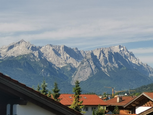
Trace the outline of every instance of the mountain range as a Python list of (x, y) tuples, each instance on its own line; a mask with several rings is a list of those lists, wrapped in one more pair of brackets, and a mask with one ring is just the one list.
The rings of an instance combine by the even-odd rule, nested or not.
[(119, 45), (106, 48), (98, 48), (94, 50), (88, 51), (79, 50), (76, 48), (71, 48), (64, 45), (53, 45), (49, 44), (44, 46), (36, 46), (23, 40), (11, 44), (7, 46), (0, 47), (0, 72), (1, 72), (31, 87), (37, 87), (38, 84), (41, 84), (42, 80), (46, 80), (49, 89), (52, 89), (54, 82), (57, 82), (62, 94), (63, 93), (72, 93), (72, 88), (76, 80), (80, 80), (80, 85), (83, 93), (92, 92), (96, 93), (111, 92), (111, 88), (115, 88), (115, 90), (123, 90), (135, 88), (146, 84), (153, 83), (153, 69), (149, 65), (145, 64), (135, 57), (133, 53), (128, 51), (126, 47)]

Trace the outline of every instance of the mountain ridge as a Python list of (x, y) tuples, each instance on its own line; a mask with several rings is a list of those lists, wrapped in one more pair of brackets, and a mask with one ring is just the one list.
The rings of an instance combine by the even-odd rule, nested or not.
[[(26, 72), (30, 72), (30, 70), (35, 70), (34, 76), (39, 76), (39, 78), (43, 77), (43, 71), (45, 71), (45, 75), (49, 78), (53, 78), (52, 74), (55, 75), (54, 78), (59, 77), (59, 81), (64, 84), (67, 82), (69, 86), (73, 85), (76, 80), (80, 80), (82, 87), (83, 85), (83, 90), (88, 91), (88, 89), (92, 87), (88, 84), (90, 83), (94, 85), (94, 83), (91, 83), (91, 79), (95, 80), (95, 83), (99, 84), (101, 88), (105, 86), (107, 82), (109, 86), (119, 88), (123, 85), (125, 85), (125, 81), (131, 86), (127, 85), (123, 89), (133, 88), (153, 82), (153, 69), (148, 65), (143, 63), (135, 57), (133, 53), (128, 51), (126, 47), (121, 45), (104, 48), (98, 48), (94, 50), (87, 51), (79, 50), (76, 48), (71, 48), (64, 45), (53, 45), (49, 44), (44, 46), (37, 46), (33, 45), (29, 42), (22, 40), (19, 41), (11, 44), (7, 46), (0, 47), (0, 67), (2, 64), (7, 67), (8, 65), (7, 61), (12, 58), (15, 61), (12, 63), (20, 63), (24, 60), (28, 61), (27, 62), (27, 66), (29, 63), (29, 70)], [(52, 65), (54, 72), (49, 69), (44, 67), (50, 67), (52, 66), (43, 65), (42, 60), (46, 63)], [(22, 70), (26, 69), (22, 66), (15, 69), (16, 72), (19, 72), (18, 69)], [(39, 68), (42, 68), (37, 70), (37, 66), (34, 66), (35, 63), (40, 63)], [(15, 65), (10, 68), (7, 70), (11, 72)], [(65, 77), (66, 81), (62, 80), (62, 76)], [(100, 87), (95, 84), (95, 88)], [(29, 75), (27, 79), (30, 79), (30, 73)], [(124, 80), (121, 82), (115, 80), (120, 80)], [(95, 77), (100, 80), (96, 81)], [(2, 66), (0, 69), (3, 72)], [(38, 82), (33, 84), (35, 85), (39, 83)], [(101, 89), (106, 90), (105, 87)], [(42, 71), (41, 75), (39, 71)], [(122, 74), (126, 72), (126, 75)], [(7, 74), (7, 71), (4, 72)], [(113, 84), (114, 80), (116, 84), (114, 82)], [(20, 57), (20, 62), (19, 60)]]

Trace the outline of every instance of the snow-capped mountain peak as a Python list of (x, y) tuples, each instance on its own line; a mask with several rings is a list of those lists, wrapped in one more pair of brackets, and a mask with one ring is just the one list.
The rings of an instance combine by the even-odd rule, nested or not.
[(37, 55), (36, 52), (40, 49), (35, 46), (31, 44), (29, 43), (31, 42), (27, 42), (23, 40), (18, 41), (20, 42), (13, 43), (7, 46), (5, 46), (1, 48), (0, 49), (0, 58), (3, 59), (9, 57), (16, 57), (16, 56), (28, 54), (33, 53)]
[(81, 51), (76, 48), (71, 48), (64, 45), (49, 45), (51, 44), (42, 47), (38, 47), (33, 45), (30, 43), (23, 40), (18, 41), (20, 42), (13, 43), (7, 46), (0, 48), (0, 59), (4, 59), (8, 57), (14, 57), (27, 54), (32, 54), (39, 59), (43, 58), (50, 62), (56, 66), (61, 68), (69, 64), (75, 68), (82, 67), (83, 62), (84, 63), (84, 67), (82, 68), (89, 68), (88, 70), (78, 69), (76, 70), (80, 70), (82, 72), (86, 71), (87, 73), (81, 75), (85, 75), (83, 76), (79, 76), (82, 74), (79, 73), (72, 76), (75, 77), (83, 77), (88, 78), (92, 74), (96, 74), (97, 70), (97, 69), (104, 72), (105, 73), (109, 76), (109, 70), (114, 70), (114, 68), (119, 68), (117, 69), (126, 68), (133, 69), (137, 70), (146, 75), (152, 77), (153, 73), (153, 68), (152, 68), (146, 64), (143, 64), (140, 60), (136, 58), (132, 52), (129, 52), (125, 46), (117, 45), (119, 46), (114, 46), (107, 48), (101, 48), (90, 51)]

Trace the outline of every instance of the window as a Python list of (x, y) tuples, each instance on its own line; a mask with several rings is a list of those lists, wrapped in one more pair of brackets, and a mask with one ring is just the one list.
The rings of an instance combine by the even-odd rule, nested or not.
[(17, 108), (17, 105), (15, 103), (13, 106), (13, 115), (17, 115), (17, 110), (16, 112)]
[(83, 98), (88, 99), (86, 97)]
[(92, 107), (92, 111), (97, 109), (96, 108), (96, 107)]
[(6, 115), (12, 115), (10, 114), (17, 115), (17, 113), (16, 108), (17, 110), (16, 104), (7, 104), (7, 106)]
[(70, 99), (73, 99), (71, 98), (73, 97), (69, 96)]
[(106, 110), (106, 106), (103, 106), (103, 109)]
[(84, 111), (88, 111), (88, 107), (86, 107), (85, 106)]
[(7, 104), (7, 108), (6, 115), (10, 115), (10, 104)]

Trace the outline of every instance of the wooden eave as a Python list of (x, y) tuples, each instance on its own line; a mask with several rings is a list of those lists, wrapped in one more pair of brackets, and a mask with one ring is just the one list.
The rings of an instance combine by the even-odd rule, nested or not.
[(146, 99), (146, 98), (152, 101), (153, 101), (153, 99), (148, 96), (144, 93), (143, 93), (137, 97), (125, 105), (124, 104), (124, 108), (129, 108), (139, 106), (141, 100)]
[[(82, 115), (81, 113), (74, 111), (74, 110), (67, 107), (58, 102), (54, 101), (53, 99), (49, 98), (46, 96), (36, 91), (31, 88), (30, 88), (23, 84), (18, 82), (19, 81), (14, 80), (9, 77), (4, 75), (1, 72), (0, 74), (0, 90), (7, 93), (13, 97), (15, 97), (13, 98), (19, 97), (16, 101), (15, 103), (23, 103), (27, 101), (29, 101), (45, 109), (54, 113), (55, 114), (60, 115), (58, 114), (63, 115)], [(18, 99), (22, 99), (23, 100), (18, 100)]]
[(108, 105), (105, 107), (114, 106), (123, 107), (125, 105), (121, 105), (111, 104), (109, 105)]

